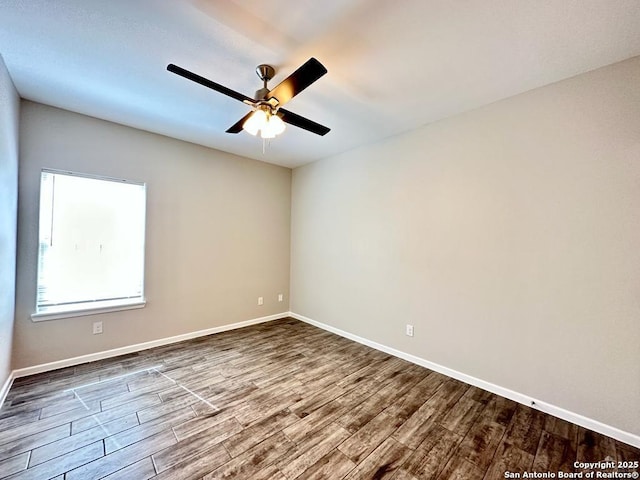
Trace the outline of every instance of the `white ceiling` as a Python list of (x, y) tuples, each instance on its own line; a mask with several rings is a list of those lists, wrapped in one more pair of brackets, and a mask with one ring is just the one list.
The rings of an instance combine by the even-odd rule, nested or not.
[[(0, 51), (21, 97), (268, 162), (293, 167), (386, 137), (541, 86), (640, 54), (640, 0), (394, 0), (288, 0), (0, 0)], [(248, 106), (166, 71), (166, 65), (171, 62), (250, 96), (262, 85), (253, 70), (259, 63), (271, 63), (277, 71), (272, 88), (311, 56), (318, 58), (330, 72), (290, 102), (285, 108), (332, 128), (324, 138), (290, 126), (283, 135), (273, 140), (263, 156), (261, 140), (243, 132), (235, 136), (224, 131), (248, 111)]]

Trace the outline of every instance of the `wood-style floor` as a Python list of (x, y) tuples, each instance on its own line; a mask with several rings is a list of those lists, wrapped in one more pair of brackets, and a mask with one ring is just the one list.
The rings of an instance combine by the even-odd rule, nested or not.
[(314, 479), (505, 479), (505, 472), (579, 472), (573, 461), (640, 460), (639, 450), (500, 397), (292, 319), (286, 319), (16, 380), (0, 413), (0, 478), (21, 479), (215, 479), (224, 478), (262, 480)]

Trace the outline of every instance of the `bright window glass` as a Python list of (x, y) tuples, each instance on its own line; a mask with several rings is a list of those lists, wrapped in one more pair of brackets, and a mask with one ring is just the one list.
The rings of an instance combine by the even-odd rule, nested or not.
[(50, 313), (124, 305), (144, 301), (144, 255), (146, 190), (144, 184), (121, 180), (44, 170), (41, 175), (37, 301), (37, 313)]

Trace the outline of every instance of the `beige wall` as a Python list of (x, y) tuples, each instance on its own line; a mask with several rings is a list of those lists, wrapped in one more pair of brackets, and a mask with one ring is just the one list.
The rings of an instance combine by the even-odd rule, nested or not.
[[(280, 313), (288, 310), (291, 170), (275, 166), (38, 104), (23, 101), (20, 127), (20, 150), (18, 249), (18, 273), (13, 368), (20, 368)], [(30, 318), (35, 302), (39, 182), (42, 167), (55, 168), (143, 181), (147, 183), (146, 275), (145, 281), (147, 305), (144, 309), (33, 323)], [(92, 321), (104, 321), (104, 334), (92, 335)], [(277, 293), (285, 293), (285, 302), (277, 303)], [(264, 306), (257, 306), (257, 296), (264, 296)]]
[(0, 57), (0, 389), (8, 378), (11, 370), (11, 361), (15, 290), (16, 240), (18, 169), (18, 150), (19, 98), (1, 56)]
[[(294, 170), (292, 192), (291, 308), (296, 313), (633, 433), (640, 434), (640, 88), (640, 57), (627, 61), (523, 94), (441, 122)], [(403, 335), (407, 322), (416, 327), (413, 339)]]

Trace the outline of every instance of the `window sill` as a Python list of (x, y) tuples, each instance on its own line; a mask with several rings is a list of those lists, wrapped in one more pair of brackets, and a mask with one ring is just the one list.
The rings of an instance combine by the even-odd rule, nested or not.
[(41, 312), (31, 314), (31, 318), (33, 322), (52, 320), (99, 314), (127, 310), (144, 308), (146, 304), (146, 300), (142, 299), (138, 299), (125, 302), (105, 304), (104, 303), (100, 306), (97, 305), (93, 307), (87, 306), (76, 308), (63, 310), (64, 307), (54, 308)]

